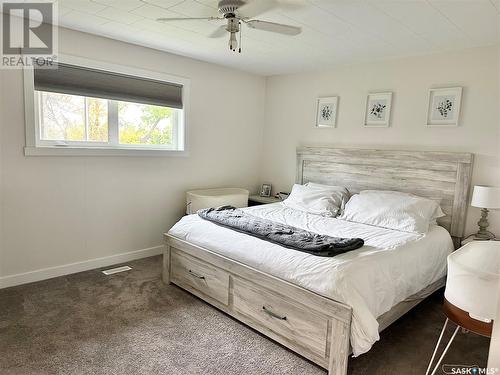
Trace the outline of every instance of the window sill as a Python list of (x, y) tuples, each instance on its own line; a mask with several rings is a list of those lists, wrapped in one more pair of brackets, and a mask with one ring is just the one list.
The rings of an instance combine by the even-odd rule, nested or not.
[(122, 148), (95, 148), (73, 147), (36, 147), (30, 146), (24, 148), (24, 155), (27, 156), (121, 156), (144, 157), (186, 157), (190, 154), (186, 151), (165, 150), (159, 149), (144, 149)]

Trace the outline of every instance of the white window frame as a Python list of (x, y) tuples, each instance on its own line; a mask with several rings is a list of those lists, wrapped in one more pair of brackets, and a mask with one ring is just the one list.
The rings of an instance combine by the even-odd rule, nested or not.
[[(171, 146), (153, 145), (124, 145), (118, 143), (117, 124), (109, 127), (109, 138), (108, 143), (98, 142), (93, 142), (91, 147), (88, 142), (68, 141), (52, 141), (40, 139), (39, 108), (38, 94), (34, 88), (34, 72), (32, 67), (28, 66), (23, 68), (24, 82), (25, 112), (25, 125), (26, 145), (24, 149), (25, 156), (55, 156), (59, 155), (68, 156), (189, 156), (188, 141), (189, 137), (188, 124), (190, 89), (190, 79), (182, 77), (115, 64), (97, 61), (69, 55), (58, 55), (58, 61), (67, 64), (87, 67), (99, 70), (119, 73), (136, 77), (168, 82), (183, 85), (182, 96), (183, 107), (181, 117), (178, 121), (179, 126), (174, 128), (175, 138), (179, 138), (177, 144), (183, 146), (183, 150), (174, 150)], [(107, 111), (113, 111), (112, 100)], [(113, 117), (108, 114), (108, 119)]]

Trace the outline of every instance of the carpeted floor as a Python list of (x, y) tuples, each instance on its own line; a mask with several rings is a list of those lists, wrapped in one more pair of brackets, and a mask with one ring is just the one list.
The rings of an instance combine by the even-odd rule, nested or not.
[[(106, 276), (96, 270), (17, 287), (0, 290), (0, 375), (48, 374), (169, 374), (318, 374), (325, 375), (325, 371), (259, 334), (175, 286), (164, 286), (161, 281), (161, 257), (153, 257), (128, 263), (133, 267), (132, 271)], [(444, 320), (440, 310), (441, 296), (435, 294), (385, 331), (380, 342), (367, 354), (350, 360), (349, 373), (353, 375), (400, 374), (423, 374)], [(472, 334), (459, 334), (449, 354), (445, 359), (445, 363), (485, 366), (489, 341)]]

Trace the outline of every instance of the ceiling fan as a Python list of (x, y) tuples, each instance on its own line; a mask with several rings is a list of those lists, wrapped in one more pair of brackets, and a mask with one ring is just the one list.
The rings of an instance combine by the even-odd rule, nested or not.
[(298, 34), (302, 31), (300, 27), (259, 20), (253, 18), (273, 8), (284, 6), (276, 0), (254, 0), (250, 1), (238, 0), (220, 0), (218, 3), (218, 11), (221, 16), (203, 17), (158, 18), (157, 21), (162, 22), (195, 20), (224, 21), (227, 23), (221, 26), (208, 36), (214, 38), (222, 37), (228, 33), (230, 34), (229, 43), (229, 49), (235, 52), (238, 47), (238, 42), (236, 36), (238, 32), (240, 41), (238, 52), (241, 52), (241, 30), (243, 24), (253, 29), (256, 29), (293, 36)]

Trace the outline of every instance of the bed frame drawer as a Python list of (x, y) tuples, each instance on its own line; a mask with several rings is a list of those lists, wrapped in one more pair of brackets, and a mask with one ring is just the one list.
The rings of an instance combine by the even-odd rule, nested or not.
[(304, 347), (313, 353), (321, 357), (326, 357), (328, 326), (328, 318), (305, 307), (298, 304), (294, 304), (291, 299), (286, 299), (272, 292), (263, 290), (254, 284), (249, 283), (235, 277), (233, 280), (233, 308), (235, 312), (243, 315), (250, 319), (256, 324), (281, 336), (284, 338)]
[(229, 274), (223, 270), (185, 254), (178, 252), (174, 248), (171, 255), (172, 269), (171, 279), (174, 283), (189, 290), (193, 289), (225, 305), (228, 305), (229, 297)]

